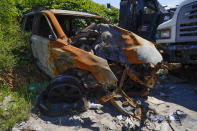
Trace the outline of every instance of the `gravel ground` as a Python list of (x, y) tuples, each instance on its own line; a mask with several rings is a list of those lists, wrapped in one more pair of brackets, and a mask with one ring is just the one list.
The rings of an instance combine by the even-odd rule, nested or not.
[[(166, 77), (164, 84), (158, 84), (157, 86), (151, 93), (146, 100), (137, 98), (141, 100), (147, 112), (147, 118), (141, 122), (138, 120), (131, 117), (126, 117), (122, 115), (111, 105), (107, 103), (103, 106), (105, 107), (101, 110), (89, 110), (83, 113), (50, 118), (42, 115), (37, 115), (32, 113), (30, 118), (28, 121), (17, 124), (13, 129), (13, 131), (59, 131), (85, 131), (92, 130), (96, 131), (121, 130), (142, 130), (147, 131), (152, 130), (171, 131), (175, 130), (176, 131), (197, 131), (197, 84), (192, 84), (176, 78), (172, 77)], [(177, 111), (182, 113), (178, 113), (178, 115), (172, 115), (172, 113)], [(176, 118), (175, 121), (171, 119)], [(168, 116), (171, 115), (171, 117)]]

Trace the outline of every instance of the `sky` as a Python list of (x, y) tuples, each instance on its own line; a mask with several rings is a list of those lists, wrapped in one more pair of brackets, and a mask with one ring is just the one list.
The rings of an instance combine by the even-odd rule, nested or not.
[[(157, 0), (163, 5), (167, 5), (168, 7), (169, 8), (174, 7), (179, 4), (183, 1), (185, 0)], [(111, 5), (116, 7), (119, 8), (120, 0), (92, 0), (97, 3), (102, 4), (110, 3)]]

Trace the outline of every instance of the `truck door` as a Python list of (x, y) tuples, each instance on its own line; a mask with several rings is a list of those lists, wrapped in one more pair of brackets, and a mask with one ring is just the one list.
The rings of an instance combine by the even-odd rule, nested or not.
[(138, 0), (137, 6), (138, 10), (137, 16), (137, 24), (138, 22), (137, 29), (138, 35), (139, 35), (149, 40), (154, 41), (155, 41), (155, 36), (157, 27), (159, 23), (161, 14), (158, 8), (158, 4), (156, 0)]
[(136, 15), (136, 1), (134, 0), (121, 0), (120, 5), (120, 9), (119, 22), (119, 26), (128, 30), (135, 32), (136, 30), (136, 23), (137, 21), (135, 13)]
[(159, 25), (161, 13), (158, 6), (158, 1), (156, 0), (122, 0), (120, 4), (120, 19), (119, 26), (126, 29), (131, 31), (137, 34), (146, 39), (153, 41), (155, 41), (155, 37), (157, 26)]

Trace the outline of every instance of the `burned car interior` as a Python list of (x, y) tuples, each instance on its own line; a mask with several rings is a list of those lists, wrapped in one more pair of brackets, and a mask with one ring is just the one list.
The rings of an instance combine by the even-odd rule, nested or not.
[[(44, 113), (52, 116), (58, 112), (64, 113), (71, 108), (81, 108), (83, 102), (85, 106), (84, 98), (87, 98), (92, 95), (98, 99), (102, 103), (110, 101), (118, 110), (127, 115), (132, 115), (138, 119), (142, 119), (142, 111), (139, 103), (135, 104), (131, 98), (135, 96), (147, 96), (151, 90), (157, 85), (157, 71), (166, 66), (162, 62), (163, 58), (152, 42), (146, 40), (131, 32), (112, 24), (102, 17), (86, 13), (62, 10), (41, 10), (39, 11), (33, 11), (25, 15), (25, 20), (24, 29), (29, 32), (32, 32), (31, 41), (32, 41), (31, 45), (34, 58), (35, 57), (38, 67), (49, 76), (52, 78), (49, 86), (41, 93), (40, 98), (39, 106)], [(62, 111), (62, 108), (54, 109), (52, 105), (59, 103), (67, 103), (71, 104)], [(93, 93), (95, 89), (103, 90), (103, 93)], [(78, 105), (75, 103), (81, 103)]]

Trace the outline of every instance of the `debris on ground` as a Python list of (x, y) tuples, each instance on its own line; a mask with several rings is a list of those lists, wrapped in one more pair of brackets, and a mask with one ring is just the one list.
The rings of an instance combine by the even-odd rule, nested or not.
[[(177, 88), (174, 89), (173, 92), (169, 92), (169, 97), (160, 97), (159, 93), (161, 89), (160, 87), (164, 87), (167, 89), (172, 87), (164, 85), (162, 86), (158, 84), (154, 91), (148, 96), (147, 100), (140, 99), (142, 102), (142, 104), (149, 112), (146, 119), (140, 122), (138, 119), (121, 114), (115, 109), (110, 107), (110, 104), (106, 103), (101, 110), (89, 110), (89, 109), (85, 112), (78, 113), (76, 112), (69, 114), (57, 117), (49, 117), (41, 115), (32, 115), (28, 121), (26, 122), (24, 126), (20, 127), (15, 127), (21, 130), (26, 129), (27, 125), (39, 125), (43, 131), (48, 131), (53, 130), (62, 131), (66, 130), (73, 131), (77, 130), (78, 131), (85, 130), (89, 131), (94, 130), (115, 130), (119, 131), (124, 130), (140, 130), (145, 131), (158, 130), (158, 131), (166, 129), (170, 131), (187, 130), (192, 131), (196, 131), (197, 127), (196, 128), (197, 122), (197, 111), (196, 104), (197, 98), (194, 91), (192, 90), (193, 84), (174, 84)], [(170, 116), (176, 112), (181, 115), (179, 116), (182, 124), (180, 127), (180, 122), (170, 119), (169, 115)], [(166, 119), (162, 121), (156, 120), (158, 121), (152, 121), (150, 118), (151, 115), (156, 116), (164, 116)], [(179, 95), (174, 96), (174, 91)], [(91, 103), (98, 103), (92, 100)], [(181, 100), (180, 104), (176, 102)], [(177, 117), (173, 115), (174, 119)], [(185, 115), (187, 117), (181, 117)], [(137, 99), (139, 98), (134, 98)]]
[(91, 103), (89, 103), (89, 109), (99, 109), (103, 108), (103, 105), (99, 104)]
[(151, 115), (150, 118), (152, 121), (157, 121), (161, 122), (165, 120), (167, 118), (164, 116), (159, 116)]
[(122, 121), (123, 119), (124, 121), (128, 118), (122, 115), (119, 115), (117, 116), (118, 120)]
[(25, 124), (24, 120), (23, 123), (22, 121), (19, 125), (18, 123), (19, 128), (20, 126), (24, 126)]
[(174, 112), (169, 115), (169, 119), (172, 121), (175, 121), (179, 123), (180, 125), (181, 126), (182, 126), (181, 119), (186, 117), (186, 114), (183, 112), (179, 110), (178, 110)]

